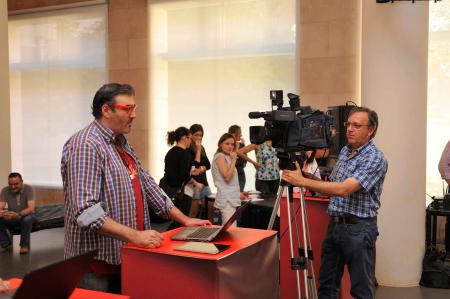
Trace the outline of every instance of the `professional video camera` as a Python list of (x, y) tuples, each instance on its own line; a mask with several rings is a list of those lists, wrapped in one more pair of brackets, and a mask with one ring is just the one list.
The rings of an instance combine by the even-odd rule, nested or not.
[(312, 110), (310, 106), (301, 107), (299, 96), (291, 93), (287, 94), (289, 101), (289, 107), (283, 107), (283, 90), (273, 90), (269, 92), (272, 105), (272, 111), (264, 112), (250, 112), (248, 117), (252, 119), (263, 118), (265, 122), (264, 126), (250, 126), (250, 139), (251, 143), (260, 144), (269, 139), (272, 140), (272, 146), (277, 150), (277, 154), (280, 160), (280, 169), (295, 169), (293, 161), (304, 161), (304, 153), (309, 150), (314, 150), (320, 148), (329, 148), (331, 140), (331, 129), (332, 117), (319, 110)]

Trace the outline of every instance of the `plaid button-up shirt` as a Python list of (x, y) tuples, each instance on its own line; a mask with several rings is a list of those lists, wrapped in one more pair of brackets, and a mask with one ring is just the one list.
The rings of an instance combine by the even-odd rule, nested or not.
[[(65, 258), (75, 256), (91, 250), (98, 249), (97, 259), (116, 265), (121, 264), (120, 253), (120, 248), (123, 242), (97, 233), (108, 217), (119, 223), (137, 230), (136, 207), (136, 201), (131, 179), (127, 170), (113, 143), (117, 137), (122, 144), (124, 149), (136, 162), (143, 195), (144, 215), (144, 229), (150, 229), (150, 220), (147, 212), (149, 206), (159, 215), (168, 218), (170, 210), (173, 206), (172, 202), (165, 197), (154, 180), (142, 167), (134, 152), (123, 135), (115, 137), (112, 130), (95, 121), (71, 137), (64, 146), (63, 151), (61, 165), (65, 204), (65, 243), (64, 254)], [(86, 227), (79, 226), (77, 222), (78, 218), (84, 211), (100, 203), (105, 213), (93, 221)]]
[(361, 186), (359, 190), (346, 197), (332, 196), (328, 208), (328, 213), (334, 216), (346, 213), (365, 218), (376, 216), (380, 205), (380, 198), (383, 184), (387, 170), (388, 164), (383, 154), (375, 145), (371, 139), (370, 141), (356, 150), (356, 153), (353, 157), (349, 158), (351, 151), (351, 147), (347, 146), (342, 149), (337, 162), (330, 176), (330, 181), (342, 182), (349, 178), (353, 178), (358, 181)]

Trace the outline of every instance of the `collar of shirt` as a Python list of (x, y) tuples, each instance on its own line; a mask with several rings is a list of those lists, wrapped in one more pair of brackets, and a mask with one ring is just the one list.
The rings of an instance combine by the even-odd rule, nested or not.
[[(354, 151), (356, 152), (355, 155), (356, 155), (365, 150), (369, 147), (373, 145), (373, 141), (371, 138), (367, 143), (361, 146)], [(345, 153), (347, 157), (350, 153), (351, 153), (352, 149), (351, 145), (347, 144), (349, 145), (346, 145), (347, 152)]]
[(113, 143), (115, 142), (115, 135), (113, 131), (113, 130), (102, 124), (97, 120), (94, 120), (94, 123), (100, 132), (101, 134), (108, 142)]

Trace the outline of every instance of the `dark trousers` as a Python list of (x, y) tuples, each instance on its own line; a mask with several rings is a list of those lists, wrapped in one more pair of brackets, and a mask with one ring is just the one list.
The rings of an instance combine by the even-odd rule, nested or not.
[(240, 191), (243, 192), (245, 188), (246, 180), (246, 178), (244, 170), (242, 168), (242, 171), (237, 170), (238, 176), (238, 180), (240, 188)]
[(376, 221), (364, 220), (360, 220), (355, 224), (336, 223), (332, 221), (329, 222), (327, 233), (322, 245), (322, 250), (321, 265), (319, 273), (319, 286), (318, 295), (319, 299), (338, 298), (340, 285), (345, 263), (348, 267), (351, 281), (351, 294), (353, 298), (362, 299), (369, 299), (374, 298), (373, 270), (373, 255), (378, 232)]
[(9, 228), (20, 227), (21, 234), (20, 245), (21, 247), (30, 245), (30, 236), (33, 224), (37, 221), (35, 215), (28, 215), (21, 218), (10, 219), (6, 219), (0, 216), (0, 247), (6, 247), (11, 244), (11, 240), (8, 233), (7, 229)]

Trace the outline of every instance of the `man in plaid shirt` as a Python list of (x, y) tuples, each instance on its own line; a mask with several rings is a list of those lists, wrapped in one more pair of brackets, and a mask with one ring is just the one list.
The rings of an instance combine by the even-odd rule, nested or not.
[(322, 257), (319, 275), (319, 287), (318, 294), (320, 299), (327, 298), (337, 298), (344, 267), (347, 264), (351, 280), (351, 295), (355, 298), (362, 298), (367, 299), (374, 298), (373, 283), (373, 257), (376, 239), (378, 235), (377, 220), (377, 211), (380, 206), (380, 198), (384, 181), (388, 166), (383, 154), (375, 145), (372, 139), (375, 135), (378, 127), (378, 117), (375, 111), (362, 107), (356, 107), (350, 112), (346, 124), (348, 145), (341, 150), (337, 163), (330, 177), (330, 183), (313, 179), (309, 173), (302, 173), (298, 165), (295, 171), (284, 170), (282, 180), (296, 186), (302, 186), (308, 189), (331, 197), (328, 209), (330, 220), (325, 238), (322, 245)]
[(71, 137), (64, 145), (61, 164), (65, 204), (65, 241), (64, 256), (68, 258), (93, 250), (99, 251), (91, 267), (92, 272), (85, 274), (80, 287), (109, 292), (120, 293), (120, 246), (128, 242), (146, 248), (159, 247), (163, 241), (163, 236), (150, 228), (149, 208), (162, 217), (172, 219), (186, 226), (211, 224), (207, 221), (188, 217), (175, 207), (143, 167), (124, 136), (129, 133), (136, 114), (135, 93), (133, 88), (127, 84), (110, 83), (103, 86), (97, 91), (93, 99), (92, 112), (95, 119), (92, 123)]

